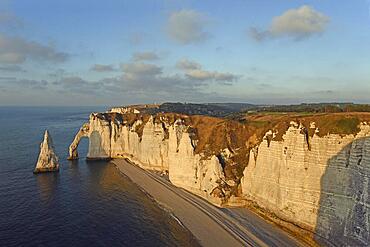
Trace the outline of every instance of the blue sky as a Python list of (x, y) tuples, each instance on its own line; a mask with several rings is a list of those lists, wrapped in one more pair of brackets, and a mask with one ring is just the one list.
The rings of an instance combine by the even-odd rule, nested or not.
[(291, 103), (332, 101), (370, 103), (370, 9), (368, 0), (340, 1), (322, 0), (312, 1), (282, 0), (188, 1), (184, 0), (88, 1), (58, 1), (36, 0), (32, 1), (0, 0), (0, 105), (115, 105), (171, 101), (202, 102), (239, 102), (284, 104)]

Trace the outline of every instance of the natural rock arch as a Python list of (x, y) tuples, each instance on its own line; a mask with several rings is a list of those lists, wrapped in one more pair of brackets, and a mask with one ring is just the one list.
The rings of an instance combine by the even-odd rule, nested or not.
[(90, 128), (89, 123), (88, 123), (83, 124), (83, 125), (75, 136), (74, 140), (73, 141), (69, 147), (69, 155), (68, 159), (70, 160), (74, 160), (79, 158), (77, 149), (80, 142), (81, 138), (86, 137), (90, 138), (89, 137), (89, 132)]

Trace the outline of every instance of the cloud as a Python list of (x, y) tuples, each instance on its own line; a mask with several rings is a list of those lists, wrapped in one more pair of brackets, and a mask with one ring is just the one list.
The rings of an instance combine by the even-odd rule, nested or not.
[(330, 89), (326, 90), (322, 90), (314, 91), (311, 93), (316, 94), (324, 95), (331, 94), (335, 94), (335, 91), (333, 90), (328, 90)]
[(85, 85), (88, 82), (77, 76), (73, 76), (69, 77), (64, 77), (61, 79), (52, 83), (55, 85), (61, 85), (71, 87), (77, 87)]
[(8, 81), (12, 81), (16, 80), (16, 77), (0, 77), (0, 80), (4, 81), (4, 80)]
[(14, 77), (1, 77), (0, 79), (2, 82), (1, 81), (2, 86), (3, 86), (8, 89), (15, 89), (17, 90), (22, 89), (22, 90), (26, 89), (43, 90), (47, 88), (48, 82), (44, 80), (36, 80), (22, 79), (18, 79)]
[(201, 65), (199, 63), (185, 59), (182, 59), (177, 62), (176, 67), (182, 70), (194, 70), (201, 69)]
[(112, 78), (106, 78), (100, 81), (100, 82), (104, 84), (104, 88), (114, 94), (118, 92), (127, 92), (131, 96), (135, 95), (139, 98), (155, 98), (159, 99), (162, 97), (167, 97), (171, 95), (175, 98), (181, 96), (186, 96), (193, 97), (198, 94), (199, 91), (202, 87), (207, 86), (207, 83), (202, 81), (191, 80), (187, 77), (179, 74), (169, 75), (163, 73), (163, 68), (153, 64), (133, 62), (122, 64), (121, 66), (124, 73), (121, 76)]
[(63, 77), (60, 79), (51, 83), (57, 87), (58, 91), (66, 93), (81, 94), (106, 96), (105, 94), (106, 92), (104, 88), (104, 83), (100, 81), (88, 81), (77, 76), (71, 76), (67, 77)]
[(271, 35), (270, 31), (264, 31), (260, 30), (255, 27), (251, 27), (249, 30), (249, 36), (254, 40), (260, 42), (266, 39), (271, 37)]
[(210, 81), (214, 80), (218, 82), (223, 82), (223, 83), (228, 85), (232, 82), (237, 80), (239, 77), (236, 75), (229, 73), (223, 73), (215, 71), (211, 71), (203, 70), (201, 65), (199, 63), (185, 59), (182, 59), (177, 62), (176, 67), (185, 72), (186, 77), (192, 80), (205, 81)]
[(274, 38), (287, 37), (292, 38), (296, 41), (305, 39), (315, 35), (323, 33), (325, 31), (330, 20), (329, 17), (307, 5), (304, 5), (296, 9), (292, 9), (288, 10), (281, 15), (273, 18), (269, 28), (266, 30), (260, 30), (255, 27), (250, 28), (249, 33), (250, 37), (255, 40), (260, 41), (270, 38)]
[(91, 71), (100, 72), (108, 72), (115, 71), (115, 69), (113, 65), (96, 64), (94, 64), (90, 69)]
[[(15, 78), (6, 78), (0, 79), (1, 90), (15, 93), (20, 92), (20, 95), (27, 97), (30, 95), (27, 91), (22, 91), (23, 88), (35, 89), (31, 93), (39, 94), (41, 98), (52, 95), (63, 102), (68, 101), (68, 104), (79, 104), (77, 100), (84, 100), (88, 102), (98, 101), (110, 104), (124, 100), (129, 100), (135, 102), (144, 102), (176, 100), (177, 101), (190, 101), (209, 100), (213, 101), (217, 98), (223, 98), (216, 92), (210, 92), (211, 86), (214, 82), (226, 84), (234, 80), (235, 76), (228, 73), (211, 72), (202, 70), (201, 65), (193, 61), (182, 59), (177, 64), (181, 71), (174, 74), (170, 74), (164, 73), (164, 68), (155, 64), (133, 61), (121, 64), (122, 74), (118, 76), (108, 77), (98, 80), (88, 80), (78, 76), (68, 76), (68, 73), (63, 70), (59, 70), (55, 71), (56, 78), (45, 81), (19, 80)], [(42, 89), (47, 89), (48, 95), (46, 96), (36, 91)], [(8, 86), (3, 87), (4, 84)]]
[(32, 60), (50, 62), (57, 63), (66, 61), (68, 57), (68, 53), (60, 52), (56, 51), (54, 47), (41, 44), (37, 42), (32, 41), (28, 41), (22, 38), (18, 37), (10, 37), (4, 34), (0, 34), (0, 63), (9, 64), (19, 64), (24, 62), (27, 60)]
[(64, 69), (55, 69), (57, 70), (52, 71), (54, 72), (48, 73), (48, 76), (53, 77), (60, 77), (65, 76), (66, 72)]
[[(214, 80), (220, 82), (232, 82), (236, 80), (237, 80), (238, 77), (237, 76), (230, 73), (221, 73), (216, 71), (196, 70), (191, 70), (187, 72), (186, 71), (186, 76), (191, 79), (196, 80), (205, 81), (210, 80)], [(229, 83), (224, 83), (227, 84)]]
[(14, 15), (10, 13), (6, 13), (0, 13), (0, 27), (18, 28), (23, 27), (23, 23), (19, 18)]
[(178, 43), (183, 44), (200, 43), (204, 41), (209, 38), (209, 34), (205, 31), (205, 27), (208, 22), (206, 16), (202, 13), (198, 12), (194, 10), (188, 10), (184, 9), (176, 12), (171, 13), (168, 20), (167, 27), (167, 33), (171, 39)]
[(121, 65), (122, 70), (125, 74), (126, 76), (133, 77), (141, 77), (154, 76), (158, 75), (162, 73), (162, 68), (156, 65), (152, 64), (143, 63), (139, 63), (133, 62), (135, 63), (125, 63)]
[(0, 71), (7, 72), (25, 72), (25, 70), (21, 67), (17, 65), (3, 65), (5, 66), (0, 66)]
[(23, 87), (21, 88), (28, 87), (34, 89), (41, 90), (42, 88), (42, 90), (47, 88), (48, 82), (44, 80), (38, 81), (39, 80), (35, 80), (21, 79), (22, 80), (18, 80), (15, 82), (19, 85), (17, 86)]
[(136, 61), (149, 61), (158, 60), (159, 58), (159, 57), (156, 53), (147, 51), (148, 52), (135, 52), (132, 57), (133, 60)]

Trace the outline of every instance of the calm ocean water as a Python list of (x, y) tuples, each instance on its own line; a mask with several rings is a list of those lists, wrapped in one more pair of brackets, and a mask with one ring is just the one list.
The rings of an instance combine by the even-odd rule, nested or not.
[[(161, 209), (135, 185), (125, 177), (109, 162), (86, 162), (82, 157), (86, 156), (87, 150), (87, 140), (83, 140), (79, 147), (80, 160), (76, 162), (66, 161), (69, 145), (82, 123), (86, 121), (90, 112), (106, 110), (102, 108), (68, 108), (0, 107), (0, 246), (193, 246), (197, 244), (192, 235)], [(45, 128), (50, 131), (61, 165), (61, 172), (34, 175), (32, 172), (38, 156), (39, 148)]]

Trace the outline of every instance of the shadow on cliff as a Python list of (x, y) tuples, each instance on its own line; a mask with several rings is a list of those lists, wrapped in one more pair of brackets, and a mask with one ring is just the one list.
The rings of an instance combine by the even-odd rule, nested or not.
[[(75, 147), (75, 152), (78, 158), (86, 158), (88, 153), (89, 139), (90, 138), (85, 136), (81, 138), (77, 144), (76, 149)], [(74, 160), (70, 160), (70, 163), (73, 164), (78, 164), (78, 159)], [(79, 155), (83, 154), (82, 155), (82, 156)]]
[(326, 169), (321, 179), (321, 194), (318, 212), (317, 222), (315, 231), (317, 234), (316, 240), (320, 243), (330, 246), (370, 246), (370, 207), (370, 198), (368, 197), (370, 186), (370, 137), (358, 139), (347, 145), (339, 152), (328, 161)]
[(94, 131), (90, 134), (89, 139), (89, 150), (87, 160), (92, 160), (109, 159), (110, 155), (105, 150), (103, 146), (102, 138), (99, 132), (98, 131)]

